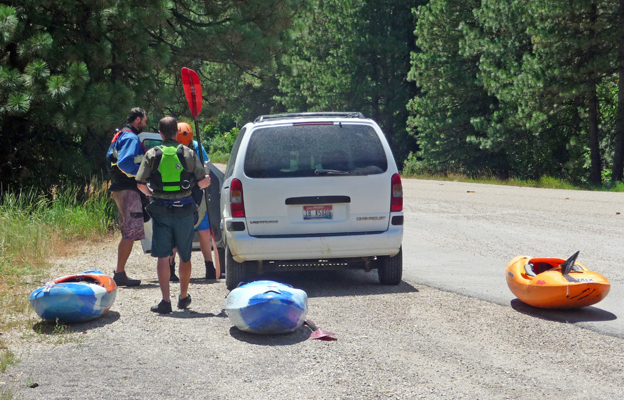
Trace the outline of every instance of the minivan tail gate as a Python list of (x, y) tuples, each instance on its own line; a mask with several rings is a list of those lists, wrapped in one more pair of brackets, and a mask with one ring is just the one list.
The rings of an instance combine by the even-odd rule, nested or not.
[[(248, 233), (253, 236), (283, 236), (294, 235), (299, 236), (337, 234), (354, 234), (368, 232), (382, 232), (388, 230), (390, 211), (390, 195), (380, 195), (380, 192), (390, 193), (391, 181), (388, 173), (371, 175), (345, 176), (302, 177), (290, 179), (271, 178), (259, 179), (244, 179), (242, 183), (244, 190), (244, 198), (249, 199), (259, 198), (272, 200), (263, 202), (245, 201), (245, 209)], [(372, 189), (376, 194), (371, 195)]]

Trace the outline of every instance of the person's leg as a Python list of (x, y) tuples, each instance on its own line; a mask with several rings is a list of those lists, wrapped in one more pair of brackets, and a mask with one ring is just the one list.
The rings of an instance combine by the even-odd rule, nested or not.
[(118, 246), (118, 258), (115, 272), (113, 278), (118, 286), (135, 286), (140, 284), (140, 280), (132, 279), (128, 278), (125, 272), (125, 267), (133, 248), (133, 242), (144, 238), (143, 219), (141, 200), (138, 192), (127, 190), (118, 192), (113, 192), (113, 198), (117, 205), (118, 209), (119, 223), (122, 236)]
[(175, 258), (177, 253), (177, 249), (175, 247), (173, 250), (172, 256), (170, 258), (170, 264), (171, 262), (175, 263)]
[(169, 277), (170, 282), (179, 282), (179, 279), (175, 272), (175, 267), (176, 265), (175, 260), (176, 254), (176, 250), (174, 247), (173, 251), (173, 255), (168, 258), (169, 265), (170, 269), (170, 279)]
[(199, 238), (200, 248), (202, 252), (205, 261), (206, 274), (205, 279), (220, 279), (220, 271), (216, 271), (215, 266), (212, 260), (211, 233), (209, 223), (208, 214), (206, 213), (202, 221), (196, 228), (199, 234)]
[(170, 275), (169, 262), (169, 257), (159, 257), (157, 263), (157, 271), (159, 283), (163, 300), (167, 302), (171, 302), (170, 293), (169, 281)]
[(194, 218), (192, 214), (191, 215), (180, 217), (175, 221), (174, 234), (174, 238), (175, 246), (177, 249), (180, 261), (179, 275), (180, 281), (180, 295), (178, 303), (178, 308), (182, 309), (188, 307), (190, 304), (191, 299), (188, 291), (192, 270), (191, 260), (192, 250), (192, 245), (194, 233), (193, 227), (194, 223)]
[(212, 258), (211, 237), (210, 230), (203, 230), (199, 232), (199, 238), (200, 246), (205, 262), (206, 275), (205, 278), (208, 279), (220, 279), (220, 271), (216, 271)]
[(204, 260), (212, 262), (212, 253), (210, 239), (210, 230), (199, 230), (199, 241), (201, 250)]
[(191, 261), (189, 260), (188, 262), (184, 262), (180, 261), (179, 273), (180, 283), (180, 298), (183, 299), (187, 297), (188, 293), (188, 289), (190, 282), (191, 275), (192, 269)]
[(157, 273), (162, 296), (162, 301), (157, 306), (153, 306), (151, 310), (162, 314), (171, 312), (170, 284), (169, 286), (170, 270), (169, 261), (174, 245), (173, 225), (175, 220), (172, 216), (166, 215), (154, 214), (152, 217), (153, 231), (151, 256), (158, 258), (157, 265)]
[(132, 240), (125, 239), (122, 237), (119, 243), (118, 248), (118, 259), (115, 273), (121, 273), (125, 272), (125, 266), (133, 248), (134, 241)]

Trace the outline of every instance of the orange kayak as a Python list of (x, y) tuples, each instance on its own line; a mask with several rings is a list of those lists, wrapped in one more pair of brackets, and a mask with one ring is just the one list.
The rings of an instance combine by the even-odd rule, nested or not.
[(599, 273), (588, 270), (584, 265), (576, 262), (577, 252), (567, 260), (556, 258), (534, 258), (527, 256), (519, 256), (510, 261), (506, 269), (506, 278), (509, 288), (518, 299), (525, 303), (535, 307), (544, 308), (577, 308), (589, 306), (597, 303), (606, 297), (610, 289), (610, 282)]

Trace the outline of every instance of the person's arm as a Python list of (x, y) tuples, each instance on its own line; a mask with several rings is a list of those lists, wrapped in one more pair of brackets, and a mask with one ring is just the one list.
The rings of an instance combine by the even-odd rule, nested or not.
[[(197, 141), (193, 141), (193, 150), (198, 158), (199, 160), (200, 156), (199, 150), (199, 144)], [(203, 150), (203, 162), (210, 162), (208, 154), (205, 149), (202, 143), (201, 148), (202, 152)], [(200, 158), (200, 162), (202, 161)]]
[(151, 177), (151, 168), (149, 162), (149, 157), (146, 156), (141, 163), (136, 176), (137, 186), (139, 190), (148, 196), (152, 196), (152, 190), (147, 185)]
[(141, 157), (142, 149), (138, 137), (134, 138), (127, 134), (122, 137), (119, 145), (117, 167), (129, 177), (134, 177), (137, 175), (139, 168), (139, 163), (137, 163)]
[(210, 184), (210, 179), (209, 175), (205, 175), (205, 178), (200, 181), (197, 182), (198, 186), (203, 189), (209, 186)]
[(138, 183), (137, 185), (138, 189), (142, 192), (147, 196), (152, 196), (152, 193), (150, 188), (145, 184)]
[(194, 174), (197, 181), (197, 185), (202, 189), (208, 187), (210, 184), (210, 179), (209, 175), (206, 175), (204, 167), (202, 165), (198, 155), (196, 153), (189, 149), (191, 153), (190, 157), (192, 160), (193, 169), (192, 173)]

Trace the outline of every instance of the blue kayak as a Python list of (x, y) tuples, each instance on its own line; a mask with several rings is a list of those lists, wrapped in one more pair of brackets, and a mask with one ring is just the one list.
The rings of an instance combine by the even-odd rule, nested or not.
[(117, 286), (112, 278), (97, 270), (89, 270), (81, 273), (60, 278), (34, 290), (30, 296), (30, 303), (40, 317), (45, 320), (65, 322), (69, 323), (90, 321), (99, 317), (108, 311), (114, 302), (116, 296)]
[(226, 309), (231, 323), (239, 329), (244, 331), (261, 334), (275, 334), (292, 332), (300, 327), (305, 320), (307, 312), (307, 295), (303, 290), (295, 289), (288, 285), (272, 281), (257, 281), (239, 286), (228, 295)]

